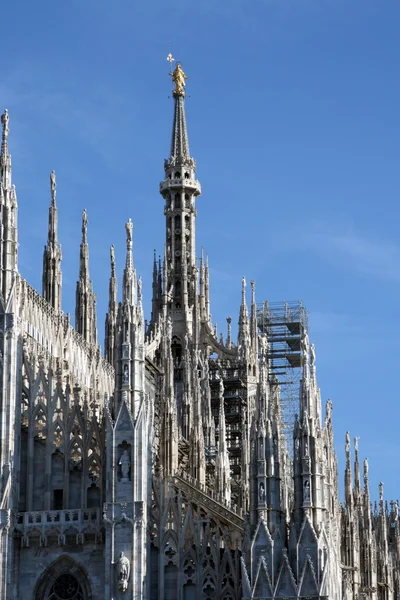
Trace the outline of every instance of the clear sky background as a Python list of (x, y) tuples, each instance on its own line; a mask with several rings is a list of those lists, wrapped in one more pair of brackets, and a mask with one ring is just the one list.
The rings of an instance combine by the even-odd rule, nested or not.
[(237, 322), (242, 275), (256, 280), (257, 301), (302, 300), (310, 312), (310, 337), (317, 347), (317, 371), (324, 401), (332, 397), (336, 443), (343, 480), (345, 431), (360, 437), (360, 458), (369, 457), (372, 496), (376, 499), (379, 480), (384, 481), (386, 499), (400, 496), (399, 386), (400, 330), (399, 292), (400, 286), (399, 196), (400, 188), (400, 46), (399, 39), (400, 3), (396, 0), (124, 0), (74, 0), (52, 1), (13, 0), (2, 7), (2, 65), (0, 81), (0, 105), (10, 111), (10, 146), (19, 203), (20, 272), (32, 285), (41, 290), (42, 254), (47, 232), (50, 170), (56, 169), (60, 240), (63, 248), (63, 309), (73, 315), (78, 267), (82, 208), (88, 211), (91, 274), (98, 297), (99, 336), (103, 340), (108, 288), (109, 246), (114, 242), (120, 274), (125, 260), (125, 221), (133, 218), (135, 263), (143, 277), (147, 319), (149, 315), (153, 248), (162, 253), (165, 234), (162, 199), (157, 190), (169, 150), (172, 116), (167, 57), (169, 47), (189, 75), (186, 105), (191, 153), (196, 160), (203, 192), (198, 201), (197, 242), (210, 254), (212, 318), (225, 330), (225, 317), (231, 315)]

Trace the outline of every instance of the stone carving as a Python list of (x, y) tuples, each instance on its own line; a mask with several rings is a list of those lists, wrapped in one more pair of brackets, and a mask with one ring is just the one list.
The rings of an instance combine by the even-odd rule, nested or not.
[(345, 448), (346, 453), (350, 452), (350, 435), (348, 431), (347, 430), (345, 439), (346, 443)]
[(259, 488), (259, 498), (260, 502), (265, 502), (265, 488), (263, 483), (261, 481)]
[(315, 365), (316, 359), (315, 345), (313, 344), (311, 344), (310, 349), (310, 365), (313, 366)]
[(303, 357), (306, 363), (308, 362), (309, 348), (309, 338), (306, 330), (303, 335), (303, 336), (301, 340), (301, 344), (303, 355)]
[(129, 480), (129, 475), (130, 465), (131, 465), (129, 456), (127, 450), (124, 450), (120, 458), (118, 463), (121, 467), (121, 473), (122, 475), (121, 482), (128, 482)]
[(5, 108), (4, 112), (1, 117), (1, 121), (3, 128), (3, 133), (6, 137), (8, 135), (9, 129), (8, 125), (9, 121), (9, 116), (7, 108), (6, 110)]
[(308, 439), (305, 439), (304, 448), (304, 457), (307, 458), (309, 457), (309, 446)]
[(129, 367), (127, 363), (125, 363), (123, 369), (123, 382), (124, 384), (128, 384), (129, 382)]
[(118, 571), (118, 589), (122, 591), (122, 592), (126, 592), (128, 587), (130, 572), (130, 563), (129, 559), (125, 556), (124, 552), (121, 552), (117, 565)]
[(304, 485), (304, 500), (305, 502), (309, 502), (310, 500), (310, 484), (308, 480), (305, 480)]
[(51, 194), (53, 199), (55, 198), (56, 192), (56, 175), (54, 170), (52, 170), (50, 176), (50, 180)]
[(128, 222), (127, 222), (125, 227), (126, 227), (127, 242), (129, 246), (132, 242), (132, 238), (133, 224), (131, 219), (129, 218)]

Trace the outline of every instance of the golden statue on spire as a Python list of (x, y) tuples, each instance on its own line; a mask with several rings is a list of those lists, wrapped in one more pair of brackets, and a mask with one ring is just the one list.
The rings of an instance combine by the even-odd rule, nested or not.
[(175, 70), (171, 74), (173, 80), (175, 84), (175, 88), (173, 91), (173, 95), (185, 95), (185, 91), (184, 89), (186, 85), (185, 79), (188, 79), (182, 68), (180, 63), (177, 63)]

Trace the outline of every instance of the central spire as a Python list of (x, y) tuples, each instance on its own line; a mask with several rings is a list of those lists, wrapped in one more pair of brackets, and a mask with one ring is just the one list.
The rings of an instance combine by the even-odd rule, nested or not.
[(185, 81), (187, 77), (183, 71), (182, 66), (178, 63), (174, 71), (170, 73), (174, 83), (173, 95), (174, 103), (174, 114), (170, 157), (164, 162), (165, 177), (160, 186), (160, 192), (165, 200), (166, 230), (166, 258), (164, 282), (168, 283), (164, 292), (173, 325), (173, 333), (176, 334), (182, 345), (186, 334), (191, 335), (192, 331), (194, 305), (197, 298), (197, 290), (194, 283), (196, 266), (195, 235), (195, 219), (196, 213), (195, 200), (201, 191), (200, 185), (195, 176), (196, 163), (190, 156), (185, 111)]

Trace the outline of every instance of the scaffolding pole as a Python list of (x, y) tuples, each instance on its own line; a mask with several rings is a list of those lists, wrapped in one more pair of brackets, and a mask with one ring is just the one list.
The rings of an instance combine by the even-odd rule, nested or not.
[(301, 302), (290, 302), (270, 303), (266, 301), (257, 305), (257, 321), (260, 331), (267, 336), (268, 346), (268, 356), (269, 378), (270, 382), (279, 385), (280, 391), (281, 416), (283, 431), (286, 438), (288, 450), (291, 456), (293, 455), (293, 434), (295, 415), (299, 414), (300, 404), (301, 382), (303, 367), (303, 355), (301, 341), (308, 330), (308, 315), (307, 311)]

